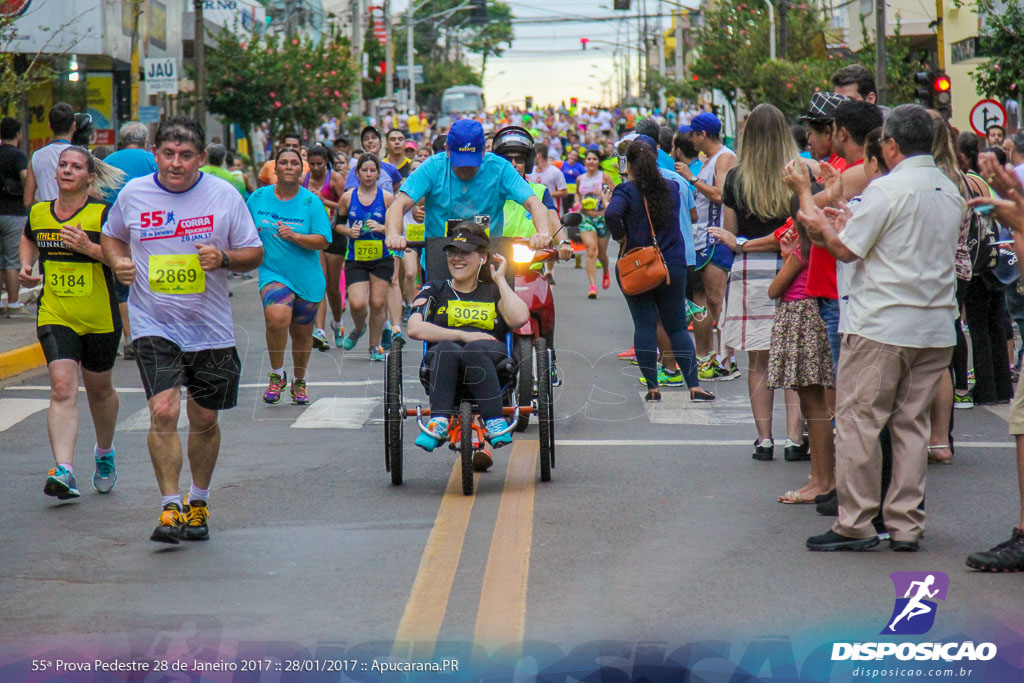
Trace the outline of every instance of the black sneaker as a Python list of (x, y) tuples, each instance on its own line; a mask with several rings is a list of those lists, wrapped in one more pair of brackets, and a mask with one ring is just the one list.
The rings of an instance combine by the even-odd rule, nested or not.
[(1014, 527), (1010, 540), (997, 545), (990, 550), (971, 554), (966, 560), (966, 564), (970, 567), (981, 571), (998, 572), (1013, 572), (1024, 571), (1024, 529)]
[(890, 547), (893, 552), (918, 552), (919, 548), (919, 542), (915, 540), (913, 541), (899, 541), (890, 539)]
[(784, 450), (784, 458), (786, 462), (805, 461), (810, 460), (809, 447), (802, 443), (798, 444), (787, 438)]
[(835, 494), (831, 497), (816, 504), (816, 510), (819, 515), (835, 517), (838, 516), (838, 499)]
[(837, 500), (837, 489), (833, 489), (827, 493), (819, 495), (814, 498), (814, 502), (817, 504), (828, 502), (830, 500)]
[(876, 535), (866, 538), (852, 538), (841, 535), (831, 529), (823, 535), (809, 537), (806, 542), (807, 549), (813, 551), (834, 551), (847, 550), (856, 551), (867, 550), (877, 545), (880, 541)]
[(759, 442), (755, 440), (754, 445), (754, 450), (752, 454), (752, 459), (760, 461), (769, 461), (773, 460), (774, 454), (774, 445), (772, 441), (768, 439), (765, 439)]
[(208, 522), (209, 516), (208, 506), (206, 501), (198, 500), (190, 503), (186, 501), (183, 512), (184, 524), (181, 531), (181, 540), (192, 541), (209, 540), (209, 534)]
[(181, 536), (181, 531), (185, 520), (181, 512), (181, 508), (176, 503), (169, 503), (163, 507), (160, 519), (160, 525), (156, 527), (151, 536), (152, 541), (171, 544), (179, 544)]

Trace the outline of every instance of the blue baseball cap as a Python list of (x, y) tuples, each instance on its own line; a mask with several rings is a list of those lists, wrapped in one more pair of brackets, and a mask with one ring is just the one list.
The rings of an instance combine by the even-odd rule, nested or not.
[(460, 119), (452, 124), (448, 132), (446, 144), (453, 167), (478, 167), (482, 164), (485, 142), (484, 132), (480, 123), (472, 119)]
[(722, 124), (718, 117), (709, 112), (702, 112), (693, 118), (689, 125), (690, 130), (695, 131), (699, 131), (708, 133), (717, 134), (721, 131)]

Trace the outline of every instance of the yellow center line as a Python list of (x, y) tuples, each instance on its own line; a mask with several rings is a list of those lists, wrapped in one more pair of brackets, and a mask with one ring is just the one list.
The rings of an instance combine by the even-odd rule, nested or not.
[[(464, 496), (461, 486), (461, 461), (456, 458), (438, 514), (424, 550), (410, 596), (396, 634), (391, 656), (427, 660), (431, 658), (446, 611), (450, 593), (461, 556), (471, 512), (476, 496)], [(474, 490), (479, 485), (479, 474), (474, 474)]]
[(513, 643), (523, 642), (525, 628), (526, 600), (532, 535), (535, 483), (537, 476), (538, 441), (517, 441), (513, 445), (485, 571), (474, 633), (474, 642), (492, 650)]

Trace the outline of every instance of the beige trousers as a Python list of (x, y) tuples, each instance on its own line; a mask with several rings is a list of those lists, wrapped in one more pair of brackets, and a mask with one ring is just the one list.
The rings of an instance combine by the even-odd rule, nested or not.
[(866, 538), (876, 534), (871, 521), (879, 513), (882, 457), (878, 436), (883, 427), (889, 420), (893, 447), (892, 479), (884, 502), (885, 524), (894, 541), (914, 541), (924, 533), (925, 511), (917, 509), (924, 497), (927, 450), (930, 434), (930, 405), (936, 393), (940, 376), (948, 370), (953, 348), (916, 348), (888, 345), (847, 333), (842, 342), (837, 381), (837, 416), (836, 467), (839, 516), (832, 530), (846, 537)]

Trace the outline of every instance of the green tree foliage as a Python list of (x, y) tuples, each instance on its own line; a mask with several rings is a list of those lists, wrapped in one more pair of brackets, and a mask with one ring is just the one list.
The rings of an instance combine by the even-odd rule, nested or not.
[(994, 3), (990, 0), (981, 0), (978, 4), (979, 14), (984, 14), (983, 30), (980, 43), (982, 53), (991, 57), (970, 75), (976, 79), (978, 92), (984, 96), (1001, 99), (1010, 97), (1018, 98), (1024, 84), (1024, 7), (1019, 0), (1006, 0), (1002, 11), (994, 12)]
[(308, 39), (276, 37), (261, 32), (251, 35), (226, 29), (216, 34), (214, 49), (206, 53), (206, 101), (208, 110), (248, 130), (258, 123), (269, 120), (271, 134), (275, 135), (285, 128), (312, 128), (319, 124), (321, 114), (340, 113), (346, 105), (355, 76), (348, 43), (339, 37), (325, 36), (317, 43)]

